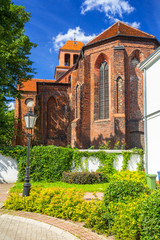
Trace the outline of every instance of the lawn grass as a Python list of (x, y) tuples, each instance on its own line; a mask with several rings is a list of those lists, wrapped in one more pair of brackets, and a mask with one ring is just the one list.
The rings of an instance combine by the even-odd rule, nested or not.
[[(31, 182), (31, 185), (34, 186), (40, 186), (44, 188), (53, 187), (61, 187), (66, 189), (71, 188), (76, 188), (78, 190), (83, 190), (85, 192), (104, 192), (108, 184), (109, 183), (92, 184), (70, 184), (63, 182), (58, 181), (58, 182), (51, 183), (47, 182)], [(15, 185), (11, 188), (10, 192), (14, 192), (18, 189), (20, 191), (22, 191), (23, 187), (23, 183), (15, 183)]]

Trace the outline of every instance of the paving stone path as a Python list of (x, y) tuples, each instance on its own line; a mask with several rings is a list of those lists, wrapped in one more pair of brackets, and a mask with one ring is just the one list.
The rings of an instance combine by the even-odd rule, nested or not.
[[(113, 240), (113, 237), (108, 237), (102, 236), (92, 232), (88, 229), (84, 228), (80, 223), (76, 224), (70, 221), (67, 221), (45, 215), (34, 213), (19, 211), (12, 211), (1, 208), (8, 194), (9, 189), (14, 185), (8, 184), (0, 184), (0, 240), (58, 240), (79, 240), (77, 239), (86, 240)], [(86, 194), (86, 199), (90, 200), (88, 199), (93, 196), (89, 193)], [(101, 197), (101, 195), (98, 196)]]

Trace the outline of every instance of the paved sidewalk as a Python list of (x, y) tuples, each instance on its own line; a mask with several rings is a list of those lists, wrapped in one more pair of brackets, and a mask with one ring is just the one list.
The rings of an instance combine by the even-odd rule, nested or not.
[[(0, 209), (0, 240), (58, 240), (79, 240), (77, 239), (86, 240), (113, 240), (113, 237), (108, 237), (102, 236), (92, 232), (88, 229), (84, 228), (80, 223), (75, 223), (52, 217), (45, 215), (35, 213), (19, 211), (13, 211), (2, 209)], [(13, 185), (4, 184), (0, 184), (0, 199), (1, 205), (5, 200), (8, 194), (9, 188)], [(88, 193), (87, 200), (90, 196)]]
[(79, 239), (68, 232), (60, 229), (58, 228), (45, 223), (40, 222), (22, 217), (5, 214), (1, 214), (3, 215), (0, 215), (0, 239), (3, 240), (79, 240)]
[(0, 183), (0, 209), (3, 205), (3, 204), (7, 197), (10, 189), (14, 184), (9, 184), (3, 183), (5, 184)]

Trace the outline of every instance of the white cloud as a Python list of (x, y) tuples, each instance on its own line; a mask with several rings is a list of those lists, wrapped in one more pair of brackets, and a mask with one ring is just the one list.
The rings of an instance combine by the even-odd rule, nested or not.
[[(95, 34), (89, 35), (85, 35), (85, 32), (79, 27), (74, 28), (76, 29), (68, 29), (67, 33), (63, 34), (64, 33), (59, 33), (57, 36), (52, 38), (54, 50), (56, 51), (60, 50), (58, 49), (63, 46), (67, 40), (72, 40), (74, 39), (74, 35), (76, 36), (76, 40), (79, 41), (83, 41), (81, 42), (85, 43), (89, 41), (96, 36)], [(49, 49), (50, 53), (52, 53), (52, 49), (53, 48)]]
[(140, 22), (134, 22), (130, 23), (126, 22), (128, 24), (133, 27), (138, 28), (140, 28)]
[(106, 16), (110, 18), (116, 16), (116, 15), (122, 18), (124, 13), (128, 13), (128, 14), (134, 11), (134, 7), (131, 6), (127, 0), (84, 0), (84, 1), (81, 7), (81, 14), (84, 14), (89, 11), (96, 10), (101, 11), (99, 12), (104, 12)]
[(8, 104), (9, 110), (14, 110), (15, 108), (15, 103), (13, 102), (11, 102)]
[[(135, 28), (138, 28), (139, 30), (140, 26), (140, 22), (137, 22), (135, 21), (131, 23), (130, 22), (122, 21), (125, 23)], [(113, 23), (118, 22), (116, 21), (120, 21), (120, 19), (111, 17), (112, 18), (110, 18)]]

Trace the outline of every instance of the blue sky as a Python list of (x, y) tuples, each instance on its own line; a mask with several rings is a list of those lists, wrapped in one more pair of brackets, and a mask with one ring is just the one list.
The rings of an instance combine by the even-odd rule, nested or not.
[(25, 27), (26, 33), (29, 37), (31, 41), (38, 44), (38, 47), (32, 50), (30, 59), (35, 62), (34, 63), (37, 73), (34, 78), (47, 79), (54, 79), (54, 71), (57, 64), (58, 66), (58, 48), (64, 44), (69, 39), (73, 40), (74, 32), (76, 32), (76, 38), (81, 41), (86, 42), (106, 29), (118, 20), (120, 20), (140, 29), (141, 30), (153, 35), (160, 41), (160, 19), (159, 15), (160, 11), (160, 0), (91, 0), (13, 0), (14, 4), (25, 6), (26, 10), (31, 13), (31, 18)]

